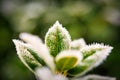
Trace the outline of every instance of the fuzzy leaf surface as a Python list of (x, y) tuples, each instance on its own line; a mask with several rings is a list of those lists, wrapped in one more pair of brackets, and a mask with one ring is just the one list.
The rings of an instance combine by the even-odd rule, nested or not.
[(61, 24), (60, 25), (58, 21), (53, 25), (54, 26), (50, 28), (46, 35), (45, 39), (45, 43), (48, 47), (50, 51), (50, 54), (55, 57), (56, 57), (56, 55), (60, 52), (64, 50), (66, 50), (70, 49), (70, 40), (71, 42), (70, 37), (68, 31), (64, 28), (63, 28)]
[[(34, 70), (36, 67), (41, 67), (42, 65), (39, 62), (38, 60), (36, 60), (36, 58), (29, 52), (27, 47), (28, 47), (28, 44), (26, 44), (18, 40), (13, 40), (14, 43), (16, 47), (17, 53), (20, 59), (25, 64), (26, 67), (28, 67), (31, 71), (34, 72)], [(27, 46), (27, 47), (26, 47)]]
[(74, 68), (68, 71), (69, 75), (72, 76), (79, 76), (83, 75), (87, 72), (94, 68), (95, 67), (99, 65), (103, 62), (104, 58), (105, 60), (107, 56), (108, 56), (112, 49), (112, 47), (103, 45), (104, 44), (94, 44), (86, 46), (81, 49), (81, 53), (83, 54), (83, 60), (80, 62), (82, 63), (80, 63)]

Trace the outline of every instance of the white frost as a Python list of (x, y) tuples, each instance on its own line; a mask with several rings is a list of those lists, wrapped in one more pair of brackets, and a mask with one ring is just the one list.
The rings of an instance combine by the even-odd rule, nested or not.
[(85, 73), (89, 71), (95, 67), (96, 67), (102, 63), (107, 57), (113, 48), (112, 47), (101, 44), (96, 43), (96, 44), (89, 45), (85, 47), (82, 48), (81, 51), (87, 51), (96, 50), (96, 52), (92, 55), (86, 58), (85, 60), (89, 61), (94, 60), (94, 62), (95, 63), (91, 64), (92, 65), (88, 67), (85, 71), (80, 74), (80, 75), (84, 75)]
[(27, 56), (28, 58), (32, 60), (31, 63), (36, 64), (40, 66), (42, 65), (30, 54), (31, 53), (27, 50), (27, 46), (29, 48), (30, 45), (28, 44), (23, 43), (22, 41), (13, 39), (13, 41), (16, 47), (17, 53), (20, 59), (25, 65), (27, 67), (33, 72), (34, 72), (29, 66), (26, 62), (23, 56)]
[(96, 44), (89, 45), (84, 47), (79, 51), (83, 52), (86, 51), (90, 51), (95, 50), (96, 51), (93, 55), (97, 57), (98, 57), (98, 62), (97, 60), (96, 66), (100, 64), (105, 58), (106, 60), (106, 58), (109, 54), (113, 48), (113, 47), (102, 44), (94, 43)]
[(39, 80), (68, 80), (68, 79), (60, 74), (55, 74), (50, 71), (47, 67), (42, 67), (44, 68), (37, 68), (36, 71), (36, 78)]
[(72, 49), (73, 48), (77, 48), (81, 49), (81, 48), (86, 46), (85, 40), (82, 38), (80, 38), (80, 39), (72, 41), (71, 44)]
[[(62, 26), (59, 22), (60, 21), (56, 21), (56, 23), (50, 28), (49, 29), (47, 33), (46, 34), (45, 39), (46, 39), (49, 33), (56, 33), (57, 30), (60, 30), (60, 34), (64, 36), (64, 38), (68, 38), (66, 39), (65, 39), (67, 43), (69, 43), (70, 45), (71, 39), (71, 38), (68, 31), (64, 28)], [(46, 40), (45, 41), (46, 43)]]

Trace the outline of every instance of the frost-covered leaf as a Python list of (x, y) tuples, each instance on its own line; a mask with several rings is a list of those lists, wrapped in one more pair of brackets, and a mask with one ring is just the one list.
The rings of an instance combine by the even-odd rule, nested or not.
[(71, 44), (71, 49), (74, 49), (79, 50), (83, 47), (87, 45), (86, 44), (83, 38), (80, 38), (80, 39), (72, 41)]
[(81, 76), (81, 74), (85, 69), (86, 71), (87, 66), (83, 64), (78, 64), (77, 66), (73, 68), (68, 71), (68, 76), (71, 77), (75, 77), (78, 76), (76, 77)]
[(31, 54), (32, 55), (33, 55), (36, 60), (41, 64), (44, 66), (46, 65), (46, 64), (43, 59), (41, 59), (37, 53), (33, 50), (29, 48), (27, 49)]
[(50, 28), (45, 37), (45, 43), (48, 47), (50, 51), (50, 54), (55, 57), (58, 53), (64, 50), (66, 50), (70, 49), (70, 44), (71, 40), (70, 36), (68, 32), (65, 28), (63, 28), (61, 24), (60, 25), (58, 21), (56, 21), (56, 23)]
[(97, 57), (93, 56), (91, 56), (85, 59), (74, 68), (68, 71), (69, 74), (68, 75), (72, 77), (76, 77), (84, 75), (85, 73), (92, 69), (94, 65), (97, 60)]
[(17, 40), (13, 40), (14, 43), (16, 47), (17, 53), (20, 59), (25, 65), (27, 67), (33, 72), (35, 71), (33, 70), (37, 67), (41, 67), (42, 65), (35, 59), (33, 55), (29, 52), (27, 47), (29, 47), (29, 44), (26, 44), (21, 41)]
[(84, 59), (92, 55), (93, 55), (98, 51), (102, 52), (100, 53), (102, 54), (98, 56), (108, 57), (106, 56), (109, 55), (110, 51), (111, 53), (112, 47), (104, 45), (105, 44), (100, 44), (96, 43), (91, 45), (86, 46), (81, 49), (81, 53), (83, 54), (84, 58)]
[[(95, 67), (102, 63), (105, 58), (106, 60), (107, 55), (108, 56), (112, 49), (113, 48), (109, 46), (105, 46), (102, 44), (92, 44), (94, 45), (87, 46), (82, 49), (81, 50), (81, 51), (84, 56), (84, 57), (81, 63), (80, 63), (74, 68), (68, 71), (69, 75), (72, 76), (79, 76), (83, 75)], [(84, 55), (88, 54), (87, 55), (87, 56)]]
[(70, 79), (73, 80), (116, 80), (116, 78), (112, 77), (103, 76), (97, 75), (88, 75), (86, 76), (85, 76), (81, 78), (75, 79)]
[(74, 51), (70, 50), (68, 51), (63, 51), (59, 54), (57, 55), (55, 61), (56, 61), (56, 65), (58, 70), (59, 71), (63, 72), (68, 70), (76, 66), (82, 59), (82, 53), (81, 55), (79, 51), (76, 51), (72, 50)]
[(37, 50), (38, 54), (45, 62), (49, 68), (53, 71), (55, 71), (55, 65), (53, 56), (51, 56), (48, 49), (45, 45), (41, 45), (39, 48), (39, 50)]
[(48, 49), (42, 42), (40, 38), (34, 35), (32, 35), (28, 33), (21, 33), (20, 36), (21, 39), (26, 42), (32, 45), (33, 50), (37, 53), (36, 55), (40, 57), (42, 60), (43, 58), (43, 60), (47, 65), (48, 66), (54, 71), (55, 70), (55, 66), (53, 58), (50, 54)]
[[(104, 77), (93, 75), (88, 76), (79, 78), (76, 78), (82, 76), (89, 71), (103, 62), (112, 50), (112, 47), (103, 45), (104, 44), (98, 44), (86, 45), (85, 41), (81, 38), (77, 40), (75, 40), (71, 42), (71, 39), (69, 34), (67, 30), (64, 28), (62, 26), (57, 20), (56, 22), (48, 31), (45, 37), (45, 43), (44, 45), (42, 41), (38, 36), (27, 33), (21, 33), (19, 37), (24, 41), (24, 42), (17, 40), (13, 40), (14, 43), (16, 47), (17, 53), (22, 62), (33, 72), (34, 72), (38, 80), (115, 80), (114, 78)], [(35, 73), (34, 71), (35, 69)], [(73, 77), (75, 78), (72, 78)]]

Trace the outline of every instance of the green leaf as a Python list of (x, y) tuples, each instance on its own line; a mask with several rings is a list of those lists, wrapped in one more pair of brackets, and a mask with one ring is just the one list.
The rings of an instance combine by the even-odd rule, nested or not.
[(14, 43), (16, 47), (17, 53), (21, 61), (23, 62), (25, 66), (29, 68), (33, 73), (36, 67), (41, 67), (42, 66), (36, 58), (29, 52), (27, 47), (29, 47), (29, 45), (24, 43), (21, 41), (17, 40), (13, 40)]
[(86, 51), (82, 51), (84, 58), (84, 59), (94, 54), (95, 52), (96, 54), (97, 48), (96, 50), (94, 49), (95, 50)]
[(37, 53), (31, 49), (27, 49), (34, 57), (38, 62), (44, 66), (46, 65), (44, 61), (43, 62), (43, 58), (42, 60)]
[(92, 69), (97, 66), (101, 63), (102, 63), (105, 58), (106, 60), (106, 58), (109, 54), (112, 49), (113, 48), (109, 46), (105, 46), (101, 44), (92, 44), (94, 45), (87, 46), (80, 50), (86, 52), (87, 54), (87, 56), (84, 55), (86, 54), (82, 52), (82, 53), (84, 56), (83, 61), (82, 59), (81, 63), (77, 64), (79, 65), (74, 68), (68, 71), (68, 74), (71, 76), (80, 76), (84, 75), (84, 74)]
[(47, 46), (42, 43), (42, 41), (38, 36), (27, 33), (22, 33), (19, 35), (20, 39), (21, 39), (28, 44), (32, 45), (29, 47), (27, 47), (30, 52), (31, 50), (31, 53), (38, 61), (39, 62), (43, 65), (45, 65), (45, 62), (47, 66), (51, 69), (52, 69), (53, 72), (55, 69), (54, 59), (50, 54), (48, 49)]
[[(84, 59), (90, 56), (95, 54), (96, 52), (101, 51), (102, 52), (104, 50), (108, 49), (110, 52), (111, 48), (112, 47), (106, 46), (105, 46), (102, 44), (96, 44), (98, 43), (90, 45), (83, 47), (81, 50), (82, 55), (83, 53)], [(110, 49), (109, 50), (109, 48), (110, 48)], [(101, 54), (102, 56), (102, 53)], [(103, 55), (104, 55), (104, 54), (103, 53)]]
[(93, 65), (96, 61), (96, 59), (94, 58), (87, 58), (85, 59), (75, 67), (68, 71), (68, 76), (73, 77), (77, 76), (77, 77), (82, 75), (89, 71), (91, 69), (91, 65), (92, 67)]
[(79, 53), (79, 51), (65, 51), (61, 52), (58, 56), (57, 54), (55, 61), (56, 61), (56, 64), (58, 71), (63, 72), (73, 68), (74, 67), (82, 60), (82, 57)]
[(48, 47), (50, 51), (50, 54), (55, 57), (58, 53), (64, 50), (66, 50), (70, 49), (70, 40), (71, 42), (70, 36), (68, 32), (65, 28), (63, 28), (61, 24), (60, 25), (58, 21), (53, 25), (54, 26), (50, 28), (46, 35), (45, 39), (45, 43)]
[[(22, 53), (21, 57), (23, 58), (23, 62), (24, 60), (26, 64), (33, 70), (35, 70), (36, 66), (37, 67), (43, 66), (32, 56), (31, 55), (28, 51), (24, 51), (26, 52)], [(27, 54), (27, 55), (26, 56), (26, 54)]]
[(73, 57), (66, 57), (62, 58), (56, 62), (57, 68), (59, 71), (63, 71), (68, 70), (72, 68), (73, 68), (73, 67), (76, 63), (77, 62), (77, 58)]

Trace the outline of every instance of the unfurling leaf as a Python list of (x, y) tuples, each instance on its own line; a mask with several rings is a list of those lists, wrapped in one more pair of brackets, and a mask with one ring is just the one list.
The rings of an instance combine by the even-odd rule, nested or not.
[(58, 70), (59, 71), (63, 72), (68, 70), (76, 66), (82, 59), (82, 53), (81, 55), (79, 51), (76, 51), (72, 50), (74, 51), (68, 50), (70, 51), (64, 51), (57, 55), (55, 60), (56, 62), (56, 66)]
[(70, 44), (71, 40), (70, 36), (68, 32), (65, 28), (63, 28), (61, 24), (60, 25), (58, 21), (55, 21), (57, 22), (53, 25), (54, 26), (50, 28), (46, 35), (45, 39), (45, 43), (48, 47), (50, 51), (50, 54), (55, 57), (58, 53), (64, 50), (66, 50), (70, 49)]

